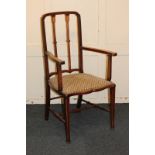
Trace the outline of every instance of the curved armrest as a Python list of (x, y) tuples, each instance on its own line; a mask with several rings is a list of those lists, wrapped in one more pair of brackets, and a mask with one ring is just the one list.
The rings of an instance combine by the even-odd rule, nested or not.
[(113, 56), (117, 56), (117, 53), (107, 50), (103, 49), (99, 49), (88, 47), (82, 47), (83, 50), (91, 51), (99, 53), (108, 55)]
[(65, 61), (62, 60), (52, 54), (51, 52), (47, 51), (45, 53), (52, 61), (56, 63), (56, 67), (58, 76), (57, 75), (58, 85), (58, 89), (60, 92), (63, 88), (62, 76), (62, 72), (61, 65), (66, 63), (65, 62)]
[(65, 64), (65, 61), (62, 60), (52, 54), (52, 53), (48, 51), (47, 50), (45, 54), (53, 61), (58, 64), (62, 64), (60, 65)]

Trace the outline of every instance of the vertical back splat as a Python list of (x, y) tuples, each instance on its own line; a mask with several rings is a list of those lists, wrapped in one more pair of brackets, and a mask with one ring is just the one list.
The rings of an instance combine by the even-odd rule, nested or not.
[(83, 72), (83, 61), (82, 48), (81, 50), (82, 44), (82, 38), (81, 25), (81, 19), (79, 15), (77, 15), (77, 30), (78, 44), (78, 48), (79, 62), (79, 69), (82, 74)]
[(68, 59), (68, 68), (70, 72), (71, 70), (71, 60), (70, 47), (70, 39), (69, 26), (69, 14), (67, 14), (65, 15), (66, 27), (66, 41), (67, 45)]
[(53, 38), (54, 52), (54, 53), (56, 57), (58, 56), (57, 51), (57, 45), (56, 36), (56, 32), (55, 21), (56, 23), (55, 15), (52, 15), (51, 18), (52, 26)]

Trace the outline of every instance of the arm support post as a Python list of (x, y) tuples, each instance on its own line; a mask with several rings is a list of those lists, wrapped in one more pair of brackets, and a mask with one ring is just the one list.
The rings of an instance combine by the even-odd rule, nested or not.
[(112, 68), (112, 56), (109, 56), (109, 54), (106, 58), (106, 72), (105, 79), (109, 81), (111, 80)]
[(101, 49), (99, 49), (88, 47), (82, 47), (83, 50), (94, 52), (102, 54), (105, 54), (106, 56), (106, 72), (105, 79), (109, 81), (111, 80), (112, 68), (112, 56), (117, 56), (117, 53), (107, 50), (103, 49), (105, 50)]
[(65, 65), (65, 61), (62, 60), (52, 54), (51, 52), (47, 51), (46, 50), (46, 54), (50, 60), (52, 60), (55, 64), (56, 62), (57, 75), (58, 89), (58, 91), (61, 91), (63, 88), (62, 75), (62, 71), (61, 67), (64, 63)]

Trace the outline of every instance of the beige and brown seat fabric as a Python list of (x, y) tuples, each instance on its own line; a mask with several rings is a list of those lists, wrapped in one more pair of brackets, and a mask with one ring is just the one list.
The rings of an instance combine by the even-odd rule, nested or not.
[[(90, 107), (99, 108), (97, 109), (103, 110), (110, 113), (110, 124), (111, 128), (114, 128), (115, 110), (115, 83), (111, 82), (112, 70), (112, 57), (117, 55), (117, 53), (108, 50), (89, 47), (84, 46), (82, 42), (82, 33), (81, 18), (79, 13), (74, 11), (63, 11), (59, 12), (52, 12), (44, 14), (41, 18), (41, 27), (43, 54), (44, 65), (45, 75), (45, 120), (49, 120), (49, 112), (59, 120), (64, 123), (65, 127), (66, 135), (66, 140), (69, 144), (70, 140), (70, 113), (75, 112), (79, 112), (82, 110), (90, 109)], [(106, 68), (105, 79), (95, 76), (90, 74), (84, 73), (83, 64), (84, 60), (83, 53), (86, 52), (94, 52), (99, 54), (103, 54), (106, 58)], [(91, 103), (90, 101), (83, 99), (83, 95), (98, 91), (104, 90), (104, 89), (108, 88), (108, 99), (110, 106), (106, 109), (96, 104)], [(64, 48), (60, 49), (57, 43), (61, 40), (57, 39), (57, 32), (59, 32), (57, 28), (57, 17), (59, 16), (63, 17), (60, 19), (65, 20), (65, 24), (62, 27), (65, 25), (65, 33), (63, 31), (64, 29), (60, 30), (60, 33), (62, 30), (62, 36), (60, 36), (65, 39), (66, 44), (66, 49), (63, 45)], [(76, 26), (77, 42), (75, 47), (71, 48), (71, 38), (72, 40), (71, 34), (74, 32), (69, 30), (75, 25), (70, 23), (73, 21), (73, 16), (76, 20)], [(50, 106), (52, 100), (56, 100), (54, 99), (59, 99), (62, 104), (62, 112), (57, 112), (54, 108)], [(75, 109), (70, 109), (70, 97), (76, 95), (77, 95), (77, 104)], [(77, 63), (76, 68), (73, 68), (74, 64), (72, 57), (74, 50), (77, 51)], [(55, 70), (51, 70), (51, 65), (53, 65), (48, 62), (50, 61), (54, 62)], [(51, 42), (49, 36), (51, 35), (47, 29), (47, 28), (51, 28), (52, 33)], [(54, 97), (50, 90), (52, 89), (58, 95)], [(92, 106), (86, 106), (82, 107), (83, 102), (88, 104)], [(63, 53), (65, 60), (60, 59)], [(63, 33), (66, 34), (65, 38), (63, 37)], [(52, 49), (50, 43), (53, 43)], [(94, 65), (92, 62), (92, 66)], [(48, 25), (51, 24), (51, 26)]]
[[(116, 85), (110, 81), (108, 81), (104, 79), (100, 78), (90, 74), (82, 73), (78, 73), (76, 74), (63, 75), (62, 79), (63, 81), (63, 88), (62, 93), (67, 96), (67, 95), (78, 94), (82, 94), (99, 90), (112, 87)], [(57, 77), (54, 77), (50, 79), (49, 82), (50, 85), (53, 89), (58, 90), (58, 86)]]

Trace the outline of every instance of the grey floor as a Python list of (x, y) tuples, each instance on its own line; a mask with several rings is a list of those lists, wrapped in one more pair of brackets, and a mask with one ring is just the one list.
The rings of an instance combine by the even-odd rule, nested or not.
[[(64, 125), (51, 115), (49, 121), (45, 121), (43, 117), (44, 115), (44, 105), (27, 105), (27, 138), (26, 143), (27, 155), (128, 155), (129, 153), (129, 104), (116, 104), (116, 125), (115, 129), (110, 129), (109, 122), (109, 115), (108, 113), (94, 108), (89, 110), (78, 113), (71, 113), (71, 144), (66, 144), (65, 139), (65, 134)], [(54, 108), (58, 110), (61, 108), (60, 105), (54, 105)], [(73, 108), (75, 105), (70, 106)]]

